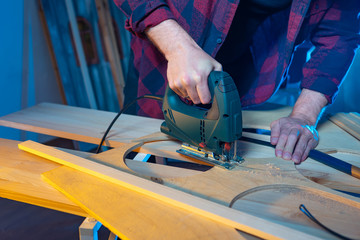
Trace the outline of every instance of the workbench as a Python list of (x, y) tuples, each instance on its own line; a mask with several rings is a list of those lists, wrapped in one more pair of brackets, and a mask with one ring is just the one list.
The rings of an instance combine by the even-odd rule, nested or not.
[[(332, 229), (352, 238), (360, 237), (360, 180), (310, 159), (297, 166), (288, 161), (275, 158), (273, 148), (241, 141), (240, 150), (245, 160), (245, 164), (235, 171), (219, 169), (218, 167), (207, 167), (205, 171), (130, 160), (123, 161), (122, 157), (129, 150), (149, 154), (160, 157), (199, 164), (200, 162), (176, 153), (181, 143), (158, 133), (162, 120), (126, 115), (121, 116), (110, 132), (105, 144), (113, 149), (98, 154), (62, 149), (48, 148), (25, 142), (24, 146), (37, 148), (50, 154), (59, 154), (66, 159), (83, 160), (93, 163), (95, 169), (106, 172), (114, 168), (113, 178), (106, 179), (64, 164), (54, 162), (19, 149), (19, 142), (5, 139), (0, 139), (0, 196), (6, 198), (82, 216), (95, 218), (117, 235), (123, 239), (238, 239), (276, 238), (299, 239), (304, 236), (316, 239), (338, 239), (334, 236), (311, 221), (297, 209), (298, 202), (304, 203), (319, 220)], [(103, 134), (116, 113), (46, 103), (35, 106), (0, 118), (0, 125), (83, 142), (98, 144)], [(360, 141), (343, 129), (325, 118), (318, 126), (320, 138), (318, 149), (354, 165), (360, 167)], [(243, 111), (243, 127), (267, 129), (272, 121), (289, 114), (291, 107), (270, 104), (259, 109)], [(117, 180), (118, 176), (128, 176), (145, 185), (150, 181), (149, 188), (157, 192), (157, 186), (161, 186), (160, 195), (170, 193), (179, 198), (174, 205), (161, 198), (157, 199), (120, 184)], [(244, 133), (245, 136), (269, 141), (269, 136), (249, 133)], [(143, 139), (142, 145), (133, 140), (149, 135), (151, 139), (150, 143)], [(233, 213), (248, 220), (241, 222), (230, 218)], [(183, 198), (185, 208), (177, 205)], [(204, 204), (197, 207), (195, 203)], [(238, 226), (236, 230), (231, 224)], [(194, 204), (194, 207), (185, 207)]]

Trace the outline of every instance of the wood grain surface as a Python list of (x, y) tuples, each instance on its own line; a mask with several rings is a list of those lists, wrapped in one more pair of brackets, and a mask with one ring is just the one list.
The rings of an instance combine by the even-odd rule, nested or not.
[[(98, 144), (107, 127), (117, 113), (81, 108), (49, 103), (40, 103), (42, 104), (0, 117), (0, 125), (59, 137), (91, 143)], [(135, 139), (152, 133), (159, 132), (160, 126), (163, 120), (155, 119), (123, 114), (114, 125), (107, 139), (106, 144), (108, 146), (116, 147), (129, 142)], [(333, 123), (325, 119), (319, 123), (318, 129), (320, 136), (320, 142), (317, 149), (335, 149), (339, 148), (354, 149), (360, 149), (360, 141), (355, 141), (353, 137), (337, 126)], [(272, 104), (265, 104), (262, 108), (243, 111), (243, 128), (250, 128), (270, 129), (270, 123), (278, 118), (286, 116), (291, 112), (291, 107)], [(173, 141), (169, 141), (165, 147), (161, 146), (165, 143), (154, 143), (144, 145), (140, 150), (145, 153), (156, 154), (160, 153), (165, 157), (174, 157), (173, 150), (179, 148), (179, 142)], [(179, 158), (186, 159), (179, 154), (175, 154)], [(341, 135), (341, 141), (337, 140)]]
[[(303, 231), (312, 236), (329, 239), (333, 237), (306, 219), (298, 210), (296, 206), (300, 202), (305, 204), (324, 224), (345, 235), (354, 238), (360, 235), (357, 227), (359, 212), (359, 207), (357, 199), (330, 189), (328, 187), (351, 193), (359, 193), (360, 181), (310, 159), (296, 167), (290, 162), (274, 158), (274, 149), (246, 142), (240, 141), (239, 148), (241, 155), (245, 157), (245, 162), (233, 171), (227, 171), (215, 167), (205, 172), (126, 160), (125, 162), (121, 161), (129, 149), (164, 157), (188, 161), (193, 161), (174, 152), (180, 147), (179, 142), (171, 140), (166, 136), (159, 133), (154, 141), (142, 145), (142, 141), (149, 141), (149, 136), (136, 141), (137, 138), (159, 131), (162, 120), (123, 115), (115, 126), (108, 138), (106, 144), (117, 148), (95, 155), (87, 155), (83, 156), (97, 164), (104, 164), (115, 171), (122, 171), (136, 176), (143, 176), (145, 181), (152, 180), (164, 187), (170, 187), (176, 190), (211, 202), (226, 208), (231, 202), (233, 208), (251, 216), (255, 215), (264, 221), (285, 226), (289, 231), (291, 238), (296, 231)], [(92, 143), (98, 143), (107, 126), (115, 115), (114, 113), (44, 103), (0, 118), (1, 125)], [(322, 121), (319, 125), (320, 143), (317, 149), (331, 154), (356, 166), (360, 167), (360, 142), (341, 128), (329, 121)], [(276, 105), (270, 105), (265, 109), (243, 111), (243, 127), (269, 129), (270, 122), (290, 113), (290, 108)], [(74, 201), (79, 198), (74, 193), (70, 194), (65, 180), (60, 177), (55, 185), (66, 194), (73, 196)], [(268, 140), (268, 136), (244, 133), (248, 137), (259, 138), (263, 140)], [(62, 176), (75, 175), (67, 170), (61, 170)], [(15, 175), (14, 179), (8, 178), (13, 182), (24, 177)], [(58, 170), (54, 170), (51, 178), (56, 178)], [(83, 209), (87, 207), (77, 202)], [(85, 214), (95, 214), (89, 210)], [(17, 190), (21, 193), (22, 189), (18, 186)], [(90, 176), (93, 180), (99, 177)], [(280, 231), (275, 234), (286, 234)]]
[(212, 221), (186, 210), (167, 205), (160, 201), (155, 200), (149, 197), (118, 185), (100, 179), (79, 171), (64, 166), (44, 174), (44, 178), (53, 186), (72, 200), (101, 222), (110, 230), (122, 239), (258, 239), (247, 234), (235, 230), (235, 229), (218, 222)]
[(355, 112), (351, 112), (353, 113), (337, 113), (331, 117), (330, 116), (329, 120), (337, 125), (341, 128), (343, 129), (358, 140), (360, 140), (360, 114)]
[(59, 167), (60, 165), (53, 162), (44, 160), (44, 159), (25, 152), (18, 149), (18, 141), (0, 139), (0, 197), (6, 198), (27, 203), (52, 209), (78, 215), (83, 216), (88, 216), (88, 214), (75, 204), (53, 188), (41, 179), (41, 174), (45, 172)]
[[(185, 210), (206, 218), (261, 238), (271, 239), (279, 239), (284, 238), (290, 234), (294, 235), (293, 239), (319, 239), (315, 236), (287, 226), (236, 210), (208, 200), (156, 183), (150, 181), (115, 169), (104, 165), (89, 161), (86, 159), (70, 154), (61, 151), (41, 144), (30, 141), (26, 141), (18, 145), (20, 149), (56, 162), (115, 184), (151, 198), (169, 205), (175, 207)], [(131, 151), (131, 148), (136, 147), (138, 143), (134, 143), (125, 151)], [(345, 199), (340, 199), (352, 203), (353, 201)], [(360, 209), (360, 204), (355, 202), (358, 206)]]
[[(301, 238), (313, 236), (311, 237), (329, 238), (328, 234), (310, 223), (303, 219), (300, 220), (308, 224), (301, 224), (294, 218), (283, 217), (281, 221), (273, 215), (268, 216), (261, 211), (253, 213), (255, 215), (244, 215), (244, 211), (239, 212), (225, 207), (243, 193), (259, 187), (277, 190), (278, 186), (288, 185), (288, 191), (298, 189), (304, 193), (298, 193), (296, 199), (301, 203), (312, 206), (313, 201), (309, 201), (309, 195), (320, 196), (321, 207), (317, 206), (318, 213), (333, 211), (339, 220), (349, 219), (352, 224), (360, 215), (360, 206), (359, 199), (351, 197), (316, 184), (308, 180), (297, 172), (293, 164), (284, 164), (284, 161), (275, 158), (267, 159), (248, 159), (240, 166), (230, 171), (215, 167), (207, 172), (184, 178), (166, 179), (161, 180), (161, 184), (169, 183), (172, 187), (184, 190), (180, 193), (174, 189), (165, 187), (112, 168), (67, 154), (40, 144), (29, 142), (20, 143), (19, 147), (24, 150), (57, 162), (116, 184), (161, 201), (167, 204), (187, 210), (199, 215), (222, 223), (262, 238), (276, 237), (283, 238), (289, 234), (295, 234)], [(266, 204), (268, 208), (281, 208), (296, 215), (300, 212), (294, 205), (294, 201), (282, 200), (278, 206), (276, 201)], [(118, 151), (117, 156), (126, 156), (126, 152), (136, 147), (138, 143), (132, 143), (126, 148), (122, 148), (123, 154)], [(338, 228), (356, 237), (360, 232), (357, 228), (351, 228), (353, 232), (349, 232), (348, 228), (344, 229), (338, 224)], [(327, 221), (332, 220), (333, 216), (321, 215)], [(309, 236), (304, 236), (299, 232), (309, 234)], [(334, 209), (338, 209), (342, 211), (335, 212)], [(335, 225), (340, 222), (335, 221)], [(326, 208), (327, 204), (331, 207)], [(274, 227), (277, 231), (273, 232)]]

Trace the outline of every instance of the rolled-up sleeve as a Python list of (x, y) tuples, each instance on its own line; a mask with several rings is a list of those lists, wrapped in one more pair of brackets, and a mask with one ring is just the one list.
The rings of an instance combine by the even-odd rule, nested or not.
[(125, 24), (125, 28), (137, 36), (141, 38), (145, 38), (144, 32), (146, 29), (155, 26), (165, 20), (170, 19), (175, 19), (166, 1), (158, 0), (146, 0), (148, 1), (130, 0), (125, 1), (123, 0), (114, 0), (115, 5), (124, 12), (127, 18)]
[(310, 60), (303, 66), (303, 79), (301, 83), (301, 87), (316, 91), (322, 93), (327, 99), (329, 104), (332, 103), (337, 94), (340, 85), (352, 62), (356, 50), (360, 44), (359, 25), (359, 21), (360, 1), (356, 0), (349, 0), (345, 1), (339, 0), (335, 0), (332, 6), (326, 13), (315, 29), (310, 39), (315, 48), (312, 52)]

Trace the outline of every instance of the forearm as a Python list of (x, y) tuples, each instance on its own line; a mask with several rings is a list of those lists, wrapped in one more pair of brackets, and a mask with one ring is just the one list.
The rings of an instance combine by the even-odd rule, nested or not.
[(326, 106), (328, 102), (325, 96), (322, 94), (318, 92), (306, 89), (303, 89), (299, 97), (296, 102), (292, 112), (291, 111), (290, 117), (299, 118), (299, 119), (303, 119), (309, 122), (310, 125), (316, 125), (318, 119), (320, 114), (325, 106)]
[(222, 68), (220, 63), (219, 63), (204, 51), (180, 25), (175, 20), (168, 19), (153, 27), (148, 29), (145, 33), (150, 40), (163, 54), (168, 61), (167, 68), (167, 78), (170, 88), (176, 92), (179, 96), (188, 97), (196, 104), (202, 103), (204, 104), (208, 103), (211, 99), (207, 78), (211, 71), (220, 71)]
[(178, 53), (181, 52), (187, 51), (192, 48), (200, 48), (187, 32), (174, 20), (168, 19), (153, 27), (146, 30), (145, 34), (149, 39), (163, 54), (168, 61)]

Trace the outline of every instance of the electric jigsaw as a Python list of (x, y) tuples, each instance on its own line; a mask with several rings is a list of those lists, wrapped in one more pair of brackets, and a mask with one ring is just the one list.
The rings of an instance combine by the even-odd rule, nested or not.
[(208, 78), (208, 84), (211, 95), (211, 102), (207, 105), (191, 105), (184, 102), (174, 91), (167, 87), (163, 101), (162, 109), (165, 121), (161, 124), (161, 131), (183, 142), (182, 147), (176, 152), (228, 169), (230, 169), (242, 161), (241, 157), (237, 155), (236, 146), (236, 140), (240, 139), (242, 135), (242, 115), (240, 98), (235, 84), (232, 78), (226, 72), (218, 71), (212, 71)]

